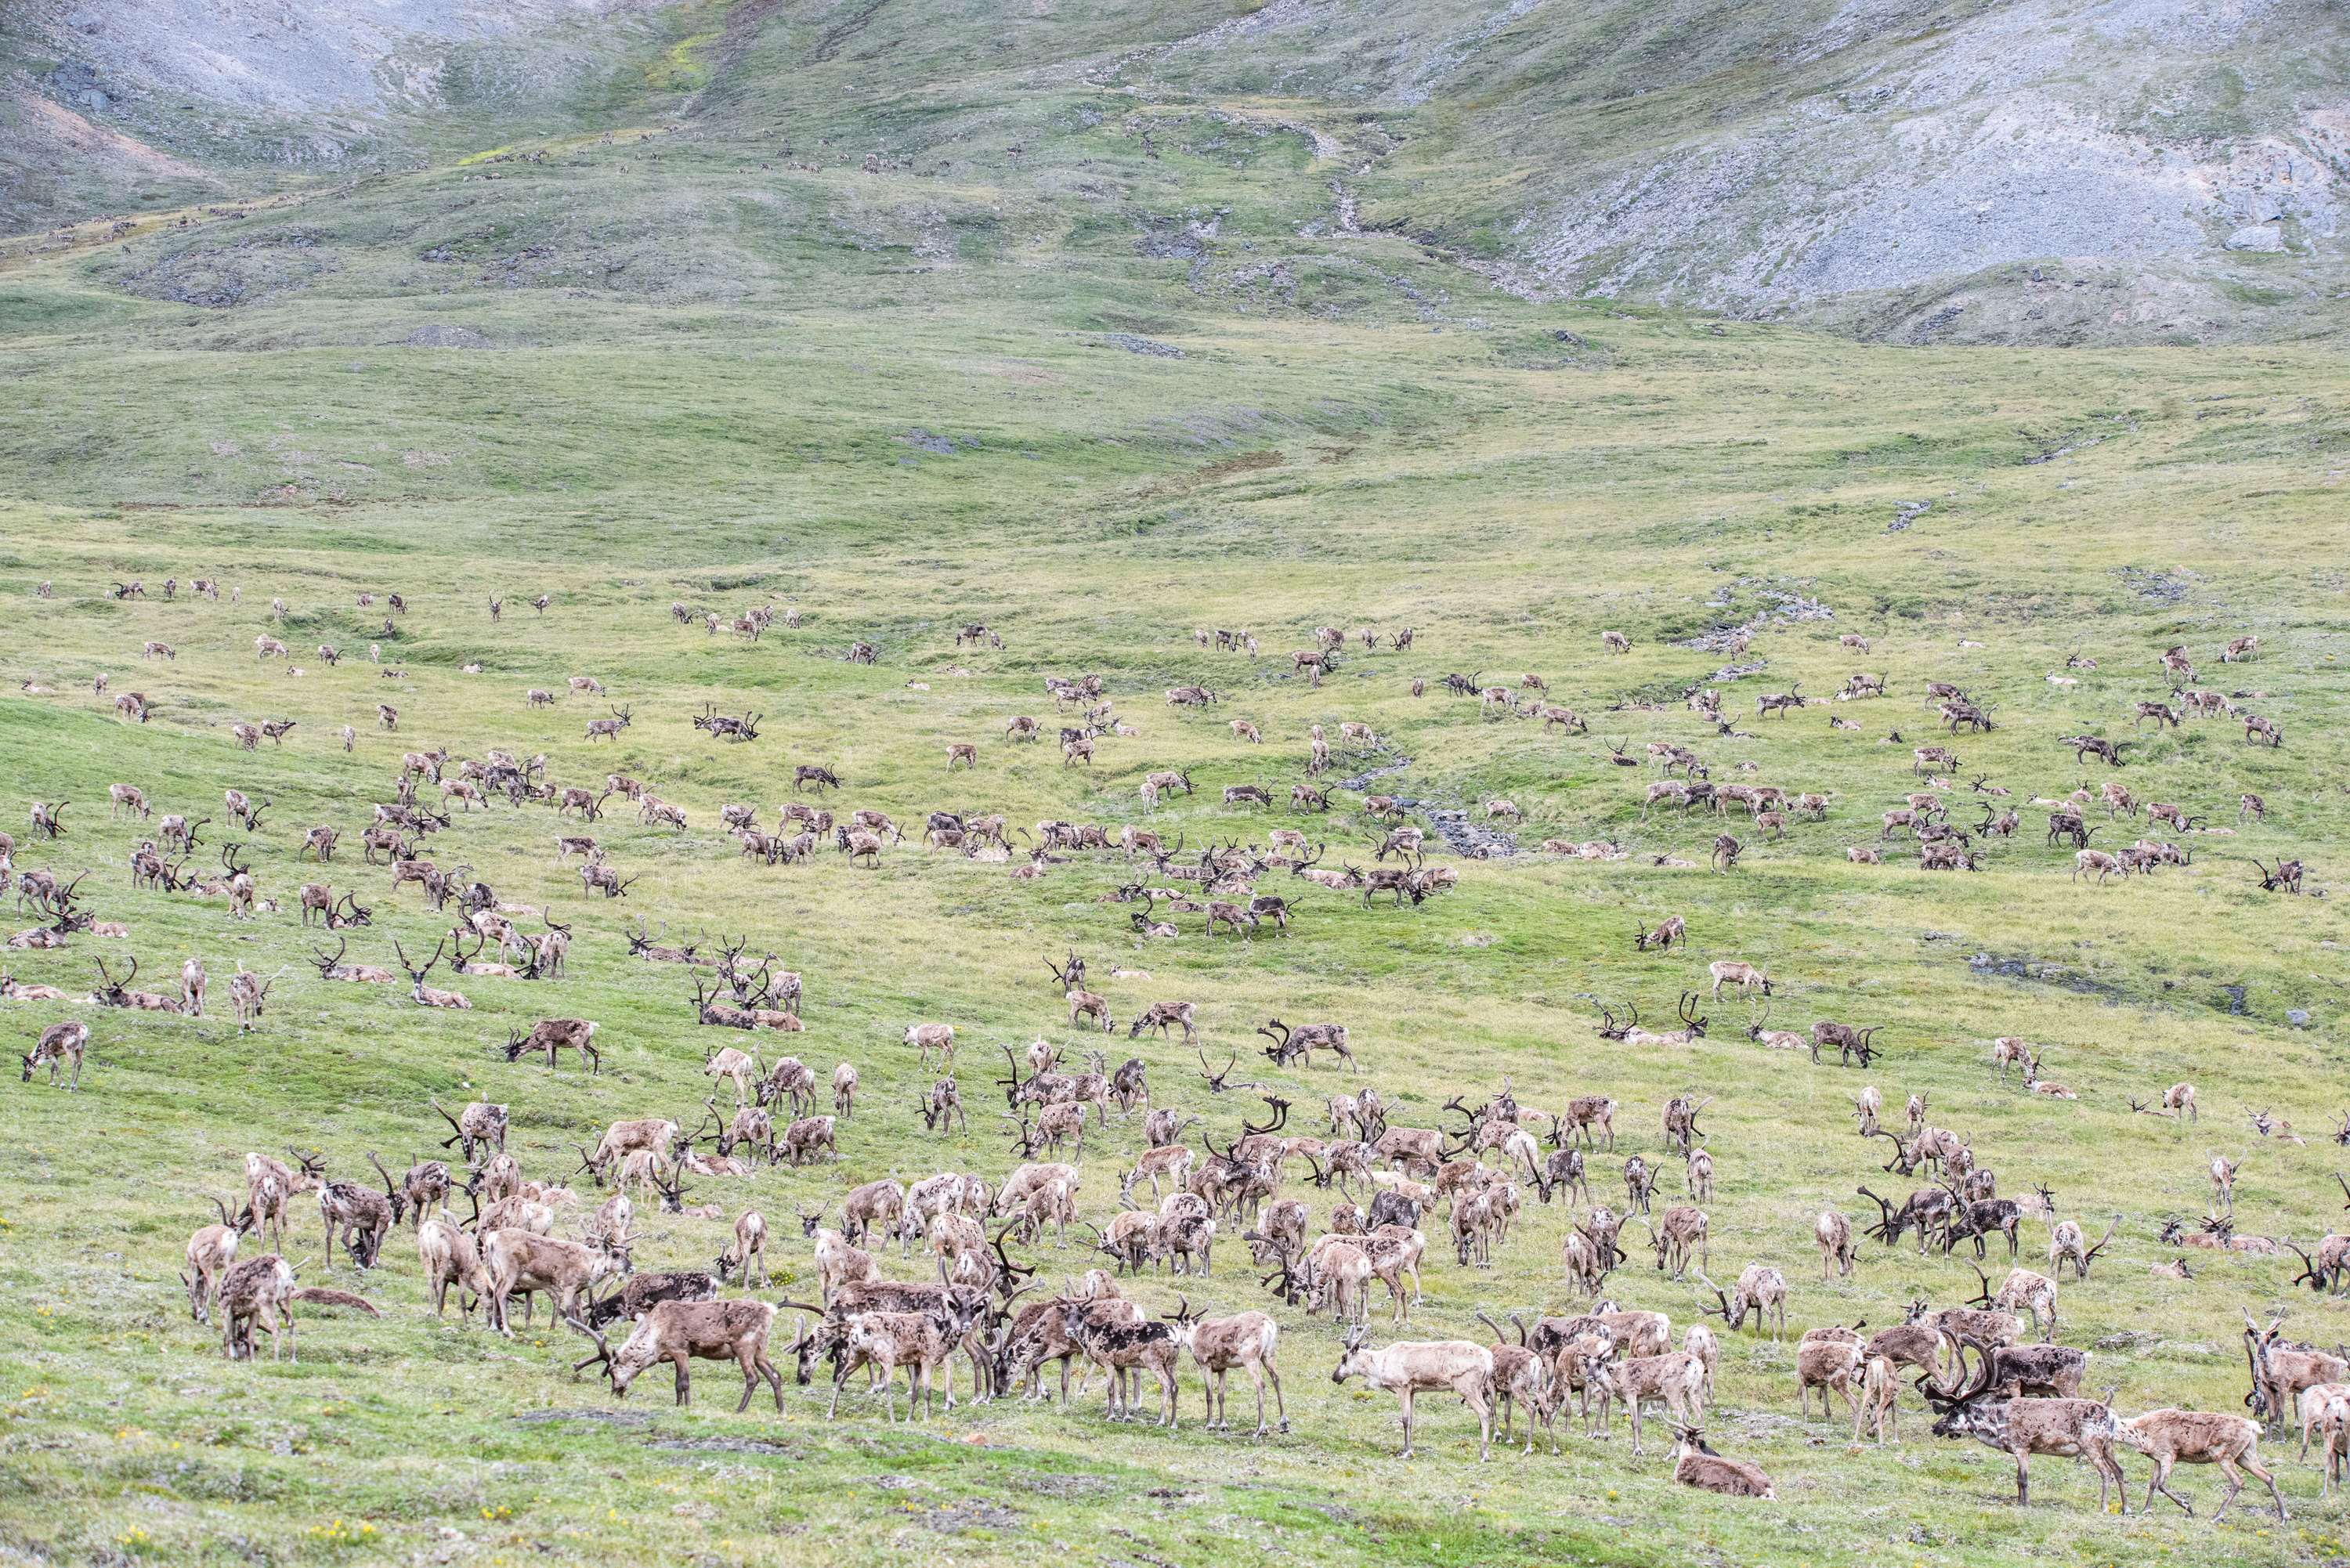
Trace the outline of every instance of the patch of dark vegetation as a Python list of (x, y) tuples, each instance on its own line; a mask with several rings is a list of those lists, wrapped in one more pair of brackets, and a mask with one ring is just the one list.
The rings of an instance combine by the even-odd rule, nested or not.
[(972, 1529), (1008, 1530), (1019, 1527), (1020, 1516), (1011, 1509), (982, 1500), (967, 1499), (958, 1503), (941, 1505), (935, 1509), (914, 1511), (913, 1521), (930, 1530), (941, 1533), (954, 1533)]
[(1111, 346), (1122, 348), (1132, 353), (1151, 357), (1180, 358), (1184, 357), (1183, 350), (1173, 346), (1128, 333), (1118, 332), (1105, 335), (1104, 341)]
[(486, 349), (494, 346), (486, 336), (473, 328), (452, 324), (434, 324), (415, 328), (404, 341), (408, 346), (473, 349)]
[(1078, 1473), (1033, 1473), (1011, 1478), (1008, 1484), (1018, 1490), (1063, 1499), (1097, 1495), (1110, 1490), (1111, 1483), (1103, 1477)]
[(835, 58), (847, 42), (865, 28), (889, 0), (874, 0), (871, 4), (837, 21), (823, 36), (807, 58), (810, 65), (823, 64)]
[(2184, 576), (2167, 569), (2149, 570), (2135, 567), (2115, 568), (2115, 574), (2141, 597), (2164, 604), (2177, 604), (2182, 601), (2190, 590), (2190, 583)]
[(1968, 961), (1970, 971), (1979, 977), (1999, 977), (2054, 985), (2074, 992), (2119, 1000), (2126, 994), (2118, 987), (2094, 979), (2076, 967), (2037, 959), (2023, 954), (2002, 955), (1980, 951)]
[(340, 255), (320, 248), (315, 238), (296, 233), (267, 241), (251, 241), (233, 247), (175, 253), (124, 278), (121, 286), (145, 298), (216, 309), (265, 304), (306, 288), (318, 278), (342, 270)]
[(1118, 333), (1156, 336), (1182, 331), (1184, 324), (1176, 319), (1106, 311), (1094, 317), (1088, 325)]
[(1136, 241), (1136, 250), (1140, 255), (1153, 259), (1194, 259), (1204, 254), (1204, 245), (1199, 238), (1188, 234), (1178, 233), (1170, 234), (1151, 234)]
[(1964, 305), (1950, 305), (1940, 309), (1918, 323), (1908, 335), (1908, 341), (1913, 344), (1921, 344), (1929, 341), (1963, 313)]
[(693, 1439), (672, 1439), (650, 1442), (647, 1446), (652, 1449), (697, 1452), (717, 1452), (760, 1455), (796, 1459), (806, 1457), (802, 1450), (787, 1443), (748, 1438), (708, 1438)]

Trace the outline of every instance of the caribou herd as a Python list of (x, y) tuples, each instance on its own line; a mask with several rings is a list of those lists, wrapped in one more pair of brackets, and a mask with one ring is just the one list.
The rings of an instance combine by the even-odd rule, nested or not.
[[(419, 1307), (511, 1338), (540, 1308), (585, 1344), (614, 1398), (663, 1364), (686, 1404), (693, 1360), (732, 1362), (743, 1378), (736, 1411), (824, 1376), (828, 1419), (908, 1394), (907, 1418), (1003, 1398), (1071, 1402), (1100, 1373), (1109, 1417), (1177, 1428), (1187, 1376), (1201, 1389), (1208, 1431), (1229, 1431), (1228, 1376), (1247, 1376), (1257, 1440), (1293, 1429), (1278, 1362), (1284, 1332), (1323, 1339), (1331, 1378), (1398, 1396), (1406, 1459), (1420, 1438), (1419, 1396), (1475, 1417), (1480, 1459), (1516, 1435), (1607, 1440), (1620, 1409), (1638, 1457), (1661, 1410), (1673, 1479), (1721, 1494), (1776, 1501), (1772, 1478), (1706, 1439), (1725, 1336), (1796, 1337), (1791, 1366), (1801, 1415), (1840, 1397), (1856, 1441), (1898, 1442), (1904, 1382), (1925, 1402), (1934, 1437), (1974, 1439), (2012, 1456), (2023, 1503), (2033, 1454), (2086, 1460), (2106, 1490), (2127, 1486), (2120, 1455), (2149, 1460), (2148, 1509), (2180, 1463), (2220, 1466), (2232, 1503), (2248, 1471), (2285, 1508), (2258, 1439), (2295, 1428), (2331, 1487), (2350, 1456), (2350, 1362), (2243, 1314), (2249, 1416), (2160, 1408), (2127, 1417), (2094, 1389), (2094, 1351), (2059, 1342), (2061, 1290), (2085, 1292), (2122, 1220), (2095, 1241), (2045, 1185), (1999, 1172), (1915, 1092), (1896, 1126), (1875, 1083), (1856, 1093), (1849, 1172), (1874, 1220), (1824, 1208), (1807, 1228), (1825, 1283), (1852, 1278), (1864, 1249), (1966, 1265), (1981, 1289), (1940, 1309), (1917, 1298), (1895, 1324), (1791, 1328), (1787, 1257), (1807, 1241), (1721, 1233), (1708, 1216), (1723, 1168), (1754, 1156), (1715, 1142), (1695, 1091), (1634, 1107), (1586, 1077), (1541, 1103), (1514, 1086), (1382, 1083), (1379, 1020), (1265, 1016), (1214, 1065), (1208, 996), (1157, 997), (1128, 1008), (1091, 989), (1082, 953), (1045, 959), (1052, 989), (1035, 1021), (1110, 1046), (1149, 1036), (1159, 1058), (998, 1040), (1006, 1076), (957, 1077), (968, 1022), (908, 1021), (881, 1077), (920, 1089), (893, 1101), (846, 1059), (826, 1073), (769, 1041), (803, 1033), (803, 976), (743, 938), (653, 934), (641, 918), (598, 955), (683, 997), (681, 1027), (709, 1032), (699, 1107), (649, 1103), (578, 1141), (577, 1166), (526, 1169), (508, 1146), (513, 1107), (481, 1096), (430, 1110), (451, 1128), (438, 1155), (336, 1177), (323, 1150), (244, 1155), (242, 1202), (224, 1197), (185, 1248), (187, 1305), (234, 1359), (292, 1350), (296, 1305), (381, 1313), (358, 1293), (300, 1286), (287, 1251), (311, 1194), (324, 1231), (320, 1267), (372, 1281), (412, 1241)], [(577, 925), (635, 886), (593, 831), (618, 795), (646, 826), (691, 827), (693, 813), (622, 773), (569, 784), (518, 748), (461, 760), (445, 747), (405, 753), (371, 823), (311, 826), (299, 842), (319, 873), (292, 901), (338, 943), (313, 950), (318, 983), (386, 986), (436, 1012), (459, 1055), (601, 1077), (598, 1022), (557, 1015), (487, 1038), (432, 973), (559, 987)], [(1202, 936), (1253, 940), (1417, 905), (1459, 885), (1396, 796), (1364, 795), (1367, 865), (1326, 865), (1330, 835), (1286, 826), (1168, 847), (1160, 831), (1050, 820), (1008, 831), (1002, 813), (929, 811), (923, 846), (1031, 878), (1090, 855), (1119, 868), (1115, 892), (1142, 945), (1187, 934), (1171, 917), (1205, 915)], [(1791, 987), (1764, 963), (1725, 958), (1690, 971), (1688, 919), (1636, 925), (1631, 950), (1677, 983), (1674, 1029), (1644, 1028), (1638, 1002), (1595, 1001), (1595, 1046), (1696, 1064), (1716, 1051), (1790, 1051), (1837, 1071), (1877, 1069), (1885, 1025), (1820, 1018), (1800, 1032), (1765, 1027)], [(1936, 742), (1889, 741), (1915, 783), (1857, 863), (1899, 835), (1927, 869), (1971, 871), (2021, 825), (1986, 774), (1963, 785), (1959, 740), (2009, 723), (1952, 682), (1927, 683)], [(851, 785), (831, 763), (797, 763), (772, 833), (749, 804), (720, 807), (721, 828), (760, 867), (806, 866), (827, 843), (853, 868), (899, 853), (908, 833), (884, 811), (822, 805)], [(1477, 1337), (1371, 1343), (1374, 1292), (1397, 1332), (1430, 1303), (1422, 1272), (1451, 1269), (1468, 1295), (1544, 1211), (1559, 1214), (1558, 1293)], [(22, 1076), (77, 1092), (117, 1009), (203, 1017), (210, 977), (190, 958), (172, 994), (136, 990), (136, 957), (120, 980), (100, 957), (90, 991), (0, 980), (7, 1002), (83, 1009), (40, 1030)], [(578, 857), (582, 912), (566, 923), (434, 855), (433, 837), (495, 802), (552, 810), (558, 867)], [(265, 791), (227, 790), (222, 808), (247, 839), (217, 846), (218, 874), (192, 869), (210, 818), (173, 813), (126, 854), (134, 891), (219, 898), (239, 921), (274, 912), (245, 859), (272, 807)], [(2088, 838), (2127, 815), (2190, 836), (2207, 818), (2186, 803), (2144, 802), (2116, 776), (2044, 804), (2080, 881), (2150, 876), (2189, 856), (2158, 840), (2101, 851)], [(1771, 838), (1830, 811), (1829, 794), (1711, 778), (1721, 760), (1659, 740), (1638, 815), (1744, 812)], [(2302, 1246), (2233, 1233), (2236, 1159), (2212, 1155), (2213, 1215), (2164, 1230), (2167, 1277), (2187, 1281), (2193, 1250), (2300, 1257), (2303, 1282), (2329, 1300), (2350, 1284), (2350, 1236)], [(968, 1106), (1000, 1092), (1003, 1156), (908, 1183), (858, 1168), (877, 1121), (968, 1141)], [(7, 945), (47, 951), (128, 929), (94, 919), (79, 876), (12, 865), (18, 841), (0, 834), (0, 861), (42, 920)], [(1064, 767), (1092, 767), (1135, 728), (1118, 719), (1103, 677), (1047, 678), (1046, 694), (1085, 722), (1060, 730)], [(2282, 747), (2281, 726), (2194, 682), (2184, 648), (2160, 660), (2180, 703), (2137, 701), (2135, 724), (2230, 717), (2254, 744)], [(1587, 730), (1535, 674), (1495, 684), (1472, 672), (1442, 680), (1489, 716)], [(350, 944), (411, 885), (447, 927), (376, 963), (351, 961)], [(717, 1255), (645, 1266), (648, 1226), (733, 1216)], [(2078, 1096), (2042, 1075), (2042, 1047), (2002, 1036), (1986, 1065), (2048, 1103)], [(1322, 627), (1291, 665), (1315, 683), (1380, 635)], [(581, 739), (618, 750), (642, 720), (588, 676), (569, 692), (608, 700)], [(276, 975), (237, 966), (226, 982), (240, 1030), (260, 1029)], [(64, 801), (33, 804), (26, 843), (53, 855), (74, 835)], [(332, 857), (348, 831), (389, 887), (332, 886)], [(754, 744), (764, 713), (727, 718), (707, 703), (691, 723), (715, 742)], [(1150, 772), (1139, 789), (1146, 812), (1194, 794), (1191, 768)], [(1297, 781), (1284, 798), (1292, 821), (1332, 813), (1344, 787)], [(745, 1200), (690, 1202), (691, 1188), (796, 1200), (796, 1235)], [(1227, 785), (1221, 805), (1237, 819), (1284, 805), (1277, 784)], [(1692, 688), (1686, 702), (1720, 738), (1740, 737), (1717, 689)], [(1794, 687), (1757, 698), (1755, 719), (1789, 723), (1815, 701)], [(2132, 1110), (2196, 1120), (2194, 1085), (2177, 1083)], [(2119, 771), (2131, 742), (2084, 732), (2060, 743)], [(110, 800), (141, 834), (160, 789), (119, 784)], [(286, 742), (293, 720), (234, 726), (239, 755)], [(1893, 701), (1888, 674), (1857, 671), (1832, 701)], [(1202, 712), (1231, 696), (1199, 683), (1166, 690), (1166, 707)], [(1199, 630), (1198, 646), (1255, 659), (1251, 632)], [(1208, 1130), (1226, 1096), (1254, 1109), (1221, 1145)], [(804, 1246), (812, 1271), (777, 1295), (775, 1257)], [(1726, 990), (1750, 1014), (1744, 1032), (1709, 1033)], [(1748, 846), (1722, 830), (1706, 864), (1728, 876)], [(1618, 1160), (1619, 1116), (1660, 1136)], [(728, 621), (754, 642), (776, 617), (772, 607)], [(2281, 861), (2263, 887), (2299, 893), (2302, 865)], [(1345, 722), (1342, 746), (1381, 750), (1369, 724)], [(1307, 780), (1329, 769), (1329, 741), (1314, 726)], [(1014, 714), (1003, 743), (1035, 742), (1045, 725)], [(955, 742), (946, 768), (979, 771), (979, 743)], [(1622, 858), (1619, 846), (1550, 844), (1586, 859)], [(1304, 1082), (1332, 1085), (1293, 1127)], [(1980, 798), (1981, 823), (1953, 823), (1953, 804)], [(1257, 722), (1230, 720), (1236, 740), (1265, 744)], [(2256, 658), (2258, 639), (2239, 638), (2221, 661)], [(1003, 645), (974, 622), (956, 645)], [(1603, 765), (1643, 765), (1616, 742)], [(1715, 1246), (1739, 1272), (1716, 1283)], [(1492, 796), (1488, 821), (1523, 815)], [(265, 633), (257, 657), (292, 657)]]

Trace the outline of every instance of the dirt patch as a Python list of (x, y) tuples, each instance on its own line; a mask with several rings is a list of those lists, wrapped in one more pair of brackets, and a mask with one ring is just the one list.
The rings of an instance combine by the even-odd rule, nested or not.
[(1183, 489), (1201, 483), (1211, 483), (1234, 474), (1281, 466), (1286, 460), (1285, 454), (1277, 450), (1264, 450), (1243, 454), (1199, 468), (1164, 482), (1163, 488)]
[(211, 185), (219, 183), (212, 175), (130, 137), (96, 125), (73, 111), (28, 91), (13, 94), (14, 104), (42, 131), (64, 140), (68, 146), (89, 158), (116, 160), (152, 174), (203, 181)]
[[(1282, 466), (1287, 460), (1283, 451), (1267, 449), (1241, 454), (1181, 473), (1159, 479), (1139, 493), (1146, 497), (1181, 493), (1201, 484), (1213, 483), (1235, 474)], [(1199, 429), (1191, 428), (1194, 421), (1179, 421), (1177, 428), (1185, 439), (1201, 446), (1211, 441), (1226, 446), (1233, 443), (1211, 427), (1216, 421), (1202, 421)], [(1275, 679), (1289, 679), (1284, 675), (1276, 675)]]

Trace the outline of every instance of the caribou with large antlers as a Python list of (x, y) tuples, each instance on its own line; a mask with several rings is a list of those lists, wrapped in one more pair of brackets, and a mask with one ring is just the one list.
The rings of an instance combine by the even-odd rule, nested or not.
[(1324, 1023), (1293, 1029), (1275, 1017), (1255, 1031), (1274, 1042), (1263, 1052), (1276, 1065), (1288, 1065), (1294, 1059), (1302, 1067), (1311, 1068), (1311, 1053), (1316, 1048), (1335, 1053), (1347, 1062), (1351, 1071), (1362, 1070), (1350, 1051), (1347, 1026)]

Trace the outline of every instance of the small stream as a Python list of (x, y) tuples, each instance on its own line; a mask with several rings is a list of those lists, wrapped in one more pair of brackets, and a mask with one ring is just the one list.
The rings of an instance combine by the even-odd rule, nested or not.
[(1431, 826), (1455, 853), (1476, 859), (1509, 857), (1517, 854), (1516, 834), (1497, 833), (1483, 825), (1471, 820), (1466, 809), (1441, 810), (1429, 809), (1426, 813)]
[[(1509, 857), (1517, 854), (1516, 834), (1495, 832), (1471, 819), (1466, 808), (1440, 808), (1416, 797), (1399, 795), (1395, 798), (1399, 808), (1421, 811), (1433, 831), (1455, 855), (1479, 859)], [(1359, 793), (1368, 793), (1375, 781), (1402, 773), (1413, 764), (1411, 758), (1400, 757), (1389, 763), (1374, 767), (1338, 782), (1337, 787)]]
[[(1351, 777), (1339, 781), (1336, 787), (1358, 793), (1368, 793), (1371, 784), (1378, 779), (1400, 773), (1412, 765), (1412, 758), (1400, 757), (1390, 763), (1374, 767)], [(1405, 804), (1418, 805), (1416, 801)]]

